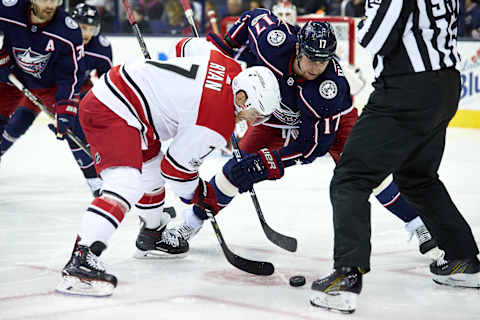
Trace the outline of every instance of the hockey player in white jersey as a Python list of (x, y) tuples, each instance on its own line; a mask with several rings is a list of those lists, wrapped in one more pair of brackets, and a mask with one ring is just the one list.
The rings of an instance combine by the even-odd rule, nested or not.
[[(136, 244), (141, 254), (165, 252), (169, 254), (180, 254), (188, 251), (188, 242), (170, 234), (166, 227), (170, 217), (162, 209), (165, 195), (164, 188), (165, 181), (184, 202), (208, 208), (215, 213), (219, 210), (214, 187), (199, 177), (198, 170), (205, 158), (215, 149), (225, 146), (234, 129), (236, 121), (245, 120), (254, 125), (267, 120), (280, 103), (280, 94), (278, 84), (272, 72), (264, 67), (252, 67), (243, 71), (239, 63), (217, 51), (212, 51), (206, 56), (173, 59), (165, 63), (149, 60), (114, 67), (97, 81), (81, 103), (79, 118), (90, 145), (96, 168), (104, 181), (101, 196), (93, 200), (84, 214), (79, 235), (70, 260), (62, 271), (63, 278), (57, 288), (60, 293), (100, 296), (111, 295), (117, 283), (116, 277), (106, 272), (99, 258), (113, 233), (122, 221), (126, 213), (135, 205), (143, 222)], [(166, 154), (161, 153), (161, 141), (172, 139)]]

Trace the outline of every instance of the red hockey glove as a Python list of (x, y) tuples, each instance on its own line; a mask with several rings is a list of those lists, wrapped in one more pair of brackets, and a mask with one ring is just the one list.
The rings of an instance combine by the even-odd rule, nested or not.
[(56, 125), (56, 131), (57, 139), (63, 140), (68, 129), (74, 127), (78, 110), (78, 105), (75, 101), (71, 100), (61, 100), (56, 102), (53, 106), (55, 111)]
[(197, 205), (206, 210), (211, 211), (214, 215), (222, 208), (218, 204), (218, 202), (214, 186), (208, 182), (199, 179), (199, 183), (195, 191), (192, 199), (190, 202)]

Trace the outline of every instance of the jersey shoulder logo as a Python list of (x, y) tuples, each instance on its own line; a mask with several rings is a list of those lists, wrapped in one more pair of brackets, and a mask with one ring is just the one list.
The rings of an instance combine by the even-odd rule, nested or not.
[(286, 38), (286, 34), (283, 31), (279, 30), (271, 30), (267, 35), (267, 41), (271, 46), (275, 46), (277, 47), (281, 45), (285, 42)]
[(15, 5), (17, 2), (17, 0), (2, 0), (2, 4), (6, 7), (10, 7)]
[(79, 26), (77, 22), (72, 18), (69, 16), (68, 15), (65, 19), (65, 23), (68, 28), (73, 29), (73, 30), (78, 28)]
[(104, 47), (108, 47), (110, 46), (110, 42), (105, 36), (101, 35), (99, 35), (98, 39), (100, 44)]
[(326, 80), (321, 83), (319, 88), (319, 92), (321, 96), (322, 97), (329, 100), (335, 98), (338, 92), (338, 90), (337, 86), (335, 82), (331, 80)]
[(43, 55), (34, 51), (30, 48), (26, 49), (12, 47), (12, 49), (17, 65), (26, 73), (31, 75), (36, 78), (41, 79), (41, 74), (45, 69), (45, 68), (48, 63), (51, 53)]

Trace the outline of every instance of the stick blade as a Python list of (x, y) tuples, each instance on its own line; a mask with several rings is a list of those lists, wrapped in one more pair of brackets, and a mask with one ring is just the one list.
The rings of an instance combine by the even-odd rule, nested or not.
[(296, 252), (297, 248), (297, 241), (295, 238), (281, 234), (272, 229), (271, 228), (268, 224), (264, 223), (262, 223), (262, 225), (264, 232), (269, 240), (276, 245), (288, 251), (292, 252)]
[(239, 256), (230, 252), (227, 256), (227, 260), (234, 266), (239, 269), (251, 274), (259, 275), (264, 276), (268, 276), (273, 274), (275, 270), (273, 264), (269, 262), (257, 261), (250, 260)]

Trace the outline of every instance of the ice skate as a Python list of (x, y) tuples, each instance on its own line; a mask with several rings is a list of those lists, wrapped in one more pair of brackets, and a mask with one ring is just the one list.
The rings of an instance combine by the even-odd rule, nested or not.
[(314, 281), (311, 286), (311, 293), (310, 302), (312, 306), (324, 308), (328, 310), (338, 311), (344, 313), (353, 313), (356, 308), (356, 300), (362, 289), (362, 273), (360, 270), (349, 267), (342, 267), (335, 270), (327, 277)]
[(196, 227), (189, 224), (185, 221), (182, 222), (182, 223), (172, 228), (171, 231), (173, 231), (179, 233), (182, 238), (187, 241), (191, 239), (200, 231), (201, 227)]
[(189, 247), (188, 242), (182, 238), (179, 234), (170, 230), (166, 229), (166, 225), (161, 225), (156, 229), (150, 229), (146, 228), (144, 223), (143, 223), (136, 241), (137, 252), (135, 253), (134, 257), (140, 259), (163, 258), (177, 258), (184, 257), (188, 251)]
[(438, 284), (456, 287), (473, 288), (480, 288), (480, 265), (479, 260), (476, 258), (467, 259), (451, 260), (448, 261), (442, 258), (430, 264), (430, 271), (433, 275), (433, 281)]
[(405, 228), (410, 234), (410, 241), (415, 235), (418, 240), (419, 246), (419, 250), (421, 254), (426, 256), (433, 260), (436, 260), (444, 256), (444, 252), (438, 248), (435, 239), (433, 238), (421, 219), (418, 217), (406, 224)]
[[(98, 256), (93, 253), (91, 248), (96, 252), (101, 252), (106, 246), (102, 243), (97, 241), (93, 243), (91, 247), (79, 245), (74, 251), (69, 261), (62, 271), (63, 280), (56, 287), (57, 292), (66, 294), (92, 296), (110, 296), (117, 284), (117, 280), (114, 275), (106, 273), (105, 268)], [(101, 250), (96, 250), (99, 246)]]

